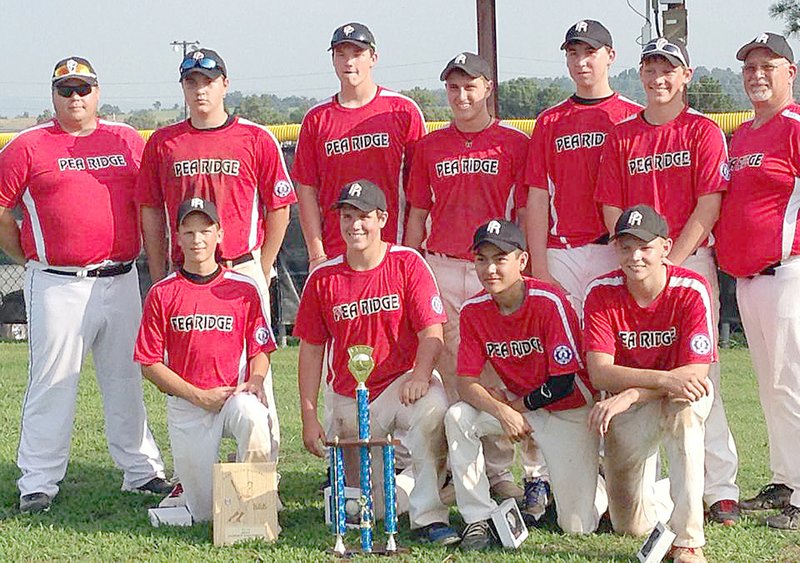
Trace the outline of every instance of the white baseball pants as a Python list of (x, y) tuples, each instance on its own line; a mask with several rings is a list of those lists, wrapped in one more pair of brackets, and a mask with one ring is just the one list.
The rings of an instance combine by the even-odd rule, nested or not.
[(213, 515), (213, 464), (218, 461), (220, 442), (223, 437), (231, 437), (237, 441), (237, 462), (266, 462), (274, 459), (271, 449), (273, 445), (269, 411), (254, 394), (241, 393), (229, 397), (218, 414), (192, 404), (184, 399), (173, 396), (167, 396), (167, 419), (175, 470), (180, 477), (187, 506), (195, 522), (212, 520)]
[[(580, 534), (596, 531), (601, 515), (606, 511), (607, 501), (602, 480), (598, 474), (599, 454), (598, 436), (588, 430), (587, 424), (590, 408), (581, 408), (552, 412), (542, 409), (523, 414), (531, 428), (550, 471), (550, 481), (558, 513), (558, 524), (565, 532)], [(450, 451), (450, 458), (458, 508), (467, 524), (488, 519), (497, 505), (490, 495), (481, 438), (503, 436), (501, 423), (490, 414), (478, 410), (468, 403), (461, 401), (450, 407), (445, 418), (445, 424)]]
[(588, 244), (583, 246), (564, 249), (548, 248), (547, 253), (548, 269), (552, 277), (560, 283), (567, 293), (570, 301), (582, 321), (583, 315), (583, 304), (587, 287), (596, 278), (618, 268), (619, 262), (613, 245)]
[(800, 507), (800, 456), (798, 448), (800, 427), (800, 257), (792, 257), (775, 270), (775, 276), (757, 276), (751, 279), (737, 278), (737, 299), (752, 359), (758, 380), (760, 399), (766, 422), (769, 443), (771, 482), (785, 485), (793, 489), (791, 504)]
[(105, 430), (110, 455), (123, 474), (122, 490), (132, 490), (157, 477), (164, 477), (164, 468), (159, 451), (147, 425), (140, 368), (133, 361), (133, 349), (141, 317), (141, 304), (136, 266), (126, 274), (110, 277), (73, 277), (44, 272), (42, 265), (29, 262), (26, 268), (24, 293), (28, 320), (30, 357), (28, 386), (23, 400), (21, 430), (17, 464), (23, 473), (17, 483), (21, 495), (41, 492), (53, 497), (59, 492), (58, 483), (64, 478), (68, 462), (80, 371), (87, 353), (92, 352), (105, 415)]

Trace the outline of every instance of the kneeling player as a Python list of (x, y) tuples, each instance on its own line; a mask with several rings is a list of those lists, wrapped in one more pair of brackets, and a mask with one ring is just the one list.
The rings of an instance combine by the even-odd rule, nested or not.
[[(476, 271), (485, 290), (464, 302), (461, 312), (461, 338), (458, 355), (458, 391), (462, 400), (450, 408), (445, 419), (457, 503), (466, 525), (462, 538), (463, 549), (483, 549), (492, 543), (489, 518), (497, 504), (491, 499), (480, 438), (487, 436), (505, 436), (518, 442), (533, 433), (548, 466), (561, 529), (571, 533), (594, 532), (605, 509), (605, 494), (598, 491), (598, 437), (586, 428), (593, 396), (580, 354), (580, 331), (577, 317), (563, 292), (552, 285), (521, 275), (528, 261), (523, 234), (512, 222), (493, 220), (477, 228), (473, 242)], [(492, 365), (512, 395), (505, 397), (494, 396), (480, 383), (479, 376), (487, 361)]]
[(263, 390), (264, 377), (269, 367), (268, 354), (276, 348), (266, 317), (256, 281), (222, 267), (215, 261), (215, 252), (223, 234), (215, 204), (198, 198), (182, 202), (178, 210), (177, 232), (184, 257), (183, 267), (154, 285), (147, 297), (133, 359), (142, 365), (143, 375), (167, 395), (167, 419), (175, 471), (180, 476), (187, 507), (195, 522), (212, 519), (212, 465), (217, 461), (221, 437), (233, 437), (237, 443), (237, 461), (265, 463), (276, 446)]
[[(615, 394), (594, 406), (589, 424), (605, 438), (605, 472), (611, 521), (616, 532), (637, 535), (647, 534), (659, 521), (669, 517), (669, 526), (677, 535), (671, 554), (676, 562), (705, 562), (703, 555), (704, 422), (711, 408), (713, 390), (707, 375), (716, 353), (709, 284), (701, 275), (665, 262), (672, 245), (665, 220), (650, 206), (642, 205), (627, 209), (617, 220), (613, 237), (622, 269), (600, 277), (590, 284), (585, 303), (585, 331), (588, 370), (595, 387)], [(663, 442), (669, 461), (670, 499), (658, 497), (654, 488), (655, 455)]]
[[(365, 345), (373, 348), (374, 369), (365, 382), (370, 394), (371, 435), (377, 437), (405, 429), (415, 482), (409, 494), (409, 514), (411, 525), (423, 539), (445, 545), (456, 543), (459, 537), (448, 525), (448, 509), (440, 500), (447, 451), (443, 423), (448, 401), (441, 380), (432, 370), (442, 346), (442, 325), (446, 320), (440, 295), (431, 271), (417, 251), (382, 241), (381, 234), (388, 218), (386, 197), (379, 187), (365, 179), (344, 186), (334, 207), (338, 208), (340, 231), (346, 245), (346, 253), (318, 265), (306, 282), (297, 316), (294, 334), (301, 339), (298, 370), (304, 445), (311, 453), (322, 456), (321, 442), (327, 439), (317, 416), (317, 402), (324, 358), (326, 354), (333, 392), (326, 396), (326, 406), (332, 413), (332, 437), (355, 438), (357, 434), (356, 381), (347, 368), (352, 346)], [(373, 470), (376, 516), (380, 517), (382, 502), (382, 459), (375, 455)]]

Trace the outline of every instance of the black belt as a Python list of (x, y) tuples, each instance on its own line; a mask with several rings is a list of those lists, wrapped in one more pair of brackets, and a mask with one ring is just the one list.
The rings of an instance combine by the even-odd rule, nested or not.
[(226, 267), (231, 268), (250, 261), (254, 260), (253, 253), (249, 252), (234, 259), (223, 259), (222, 262)]
[(751, 279), (757, 276), (776, 276), (776, 269), (781, 266), (781, 262), (777, 262), (769, 266), (768, 266), (756, 274), (747, 277)]
[(78, 277), (110, 277), (125, 274), (131, 271), (133, 266), (133, 261), (112, 266), (98, 268), (86, 271), (67, 271), (55, 269), (44, 269), (45, 272), (63, 276)]
[(590, 243), (590, 244), (601, 245), (608, 245), (610, 236), (608, 233), (606, 233)]

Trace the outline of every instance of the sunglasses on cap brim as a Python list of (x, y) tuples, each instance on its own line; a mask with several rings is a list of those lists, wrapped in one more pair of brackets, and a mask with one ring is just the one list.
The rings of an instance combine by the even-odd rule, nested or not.
[(91, 93), (93, 86), (87, 83), (82, 83), (77, 85), (68, 85), (56, 86), (55, 89), (58, 95), (65, 98), (71, 98), (76, 92), (80, 97), (84, 97)]
[(660, 55), (668, 55), (677, 58), (683, 66), (688, 67), (688, 64), (683, 53), (679, 47), (671, 43), (665, 43), (660, 46), (655, 41), (645, 46), (642, 51), (642, 60), (647, 56), (662, 54)]
[(69, 75), (80, 75), (92, 78), (96, 78), (96, 76), (92, 70), (86, 65), (82, 63), (78, 63), (74, 69), (70, 70), (67, 64), (64, 64), (55, 69), (53, 76), (53, 80)]
[(198, 59), (190, 58), (185, 59), (180, 65), (180, 69), (182, 73), (194, 68), (201, 68), (207, 70), (211, 70), (218, 69), (218, 64), (216, 60), (206, 57)]

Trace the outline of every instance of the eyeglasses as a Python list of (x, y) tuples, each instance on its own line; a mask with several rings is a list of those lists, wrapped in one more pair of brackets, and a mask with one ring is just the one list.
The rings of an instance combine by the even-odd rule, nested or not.
[(745, 74), (754, 74), (761, 70), (765, 75), (771, 74), (777, 70), (780, 67), (787, 65), (791, 63), (783, 63), (779, 64), (765, 64), (761, 65), (751, 64), (747, 64), (742, 66), (742, 72)]
[(646, 55), (659, 54), (667, 54), (675, 57), (680, 61), (683, 66), (688, 67), (688, 64), (682, 51), (677, 45), (667, 42), (664, 39), (653, 41), (644, 46), (642, 53), (642, 60)]
[(55, 89), (59, 96), (66, 98), (71, 98), (74, 93), (77, 93), (80, 97), (84, 97), (91, 93), (93, 87), (89, 84), (84, 83), (77, 85), (73, 85), (57, 86)]
[(206, 57), (197, 59), (191, 58), (184, 59), (180, 66), (181, 74), (193, 68), (199, 67), (207, 70), (211, 70), (217, 68), (218, 64), (216, 60)]
[(55, 69), (53, 76), (54, 79), (69, 75), (84, 75), (84, 76), (96, 78), (95, 74), (90, 67), (82, 63), (77, 63), (74, 69), (69, 69), (68, 64), (64, 64)]

